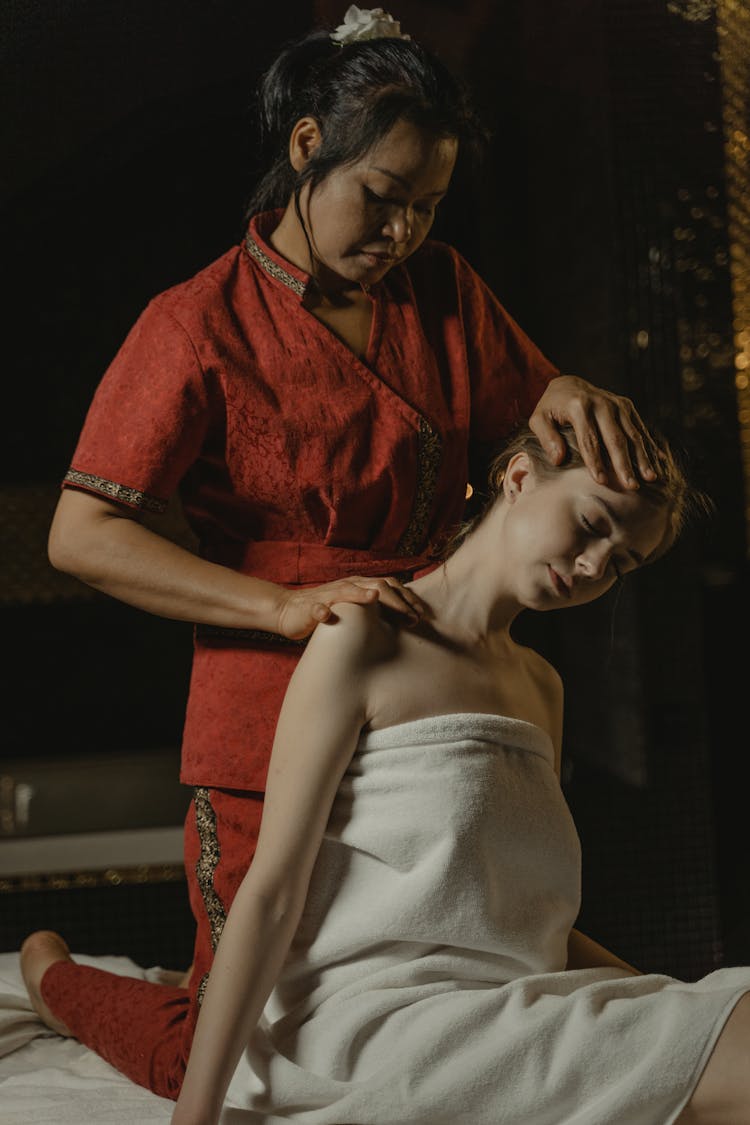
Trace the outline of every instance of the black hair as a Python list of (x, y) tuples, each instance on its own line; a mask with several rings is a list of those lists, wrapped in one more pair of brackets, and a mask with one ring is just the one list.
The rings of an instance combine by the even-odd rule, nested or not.
[[(341, 46), (331, 40), (329, 30), (317, 30), (287, 44), (262, 77), (257, 96), (261, 157), (265, 170), (246, 207), (246, 219), (261, 211), (286, 206), (292, 196), (298, 197), (305, 182), (313, 189), (336, 167), (354, 162), (375, 145), (401, 118), (440, 137), (456, 137), (462, 157), (475, 160), (482, 154), (488, 135), (472, 107), (467, 87), (433, 54), (412, 40), (391, 38), (357, 41)], [(306, 115), (317, 119), (323, 141), (299, 174), (289, 164), (288, 141), (294, 124)]]

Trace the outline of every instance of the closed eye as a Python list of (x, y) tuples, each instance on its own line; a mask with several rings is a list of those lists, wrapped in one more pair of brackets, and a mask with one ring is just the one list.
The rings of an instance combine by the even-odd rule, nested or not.
[(382, 205), (386, 205), (395, 202), (387, 198), (379, 195), (365, 185), (364, 189), (365, 195), (372, 201)]
[(581, 515), (582, 522), (588, 532), (599, 539), (604, 536), (604, 532), (597, 528), (589, 521), (585, 515)]
[[(602, 530), (598, 528), (589, 521), (586, 516), (582, 514), (581, 517), (582, 522), (588, 533), (597, 538), (603, 538), (606, 533)], [(616, 559), (612, 556), (610, 561), (618, 581), (622, 580), (623, 573)]]
[[(409, 205), (400, 200), (380, 195), (364, 184), (364, 191), (367, 198), (374, 203), (381, 206), (397, 206), (406, 207)], [(431, 217), (434, 212), (436, 204), (419, 203), (414, 205), (414, 210), (421, 215), (427, 217)]]

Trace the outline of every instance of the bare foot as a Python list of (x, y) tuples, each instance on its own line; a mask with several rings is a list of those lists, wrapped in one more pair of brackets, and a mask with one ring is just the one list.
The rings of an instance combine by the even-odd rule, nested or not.
[(68, 947), (62, 938), (55, 931), (35, 931), (24, 940), (20, 953), (21, 971), (33, 1008), (47, 1026), (59, 1034), (68, 1037), (72, 1034), (66, 1026), (56, 1018), (44, 1002), (41, 995), (41, 981), (44, 974), (51, 965), (59, 961), (72, 961)]

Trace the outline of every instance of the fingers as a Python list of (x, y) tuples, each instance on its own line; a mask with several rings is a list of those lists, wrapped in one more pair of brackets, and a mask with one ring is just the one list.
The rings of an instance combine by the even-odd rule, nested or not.
[(285, 591), (280, 601), (276, 631), (281, 635), (298, 640), (309, 636), (318, 624), (337, 620), (334, 608), (336, 603), (370, 604), (377, 601), (398, 613), (407, 624), (416, 624), (423, 616), (427, 608), (425, 604), (415, 593), (396, 578), (372, 578), (358, 576), (339, 580), (321, 586)]
[[(623, 397), (613, 396), (595, 407), (593, 422), (589, 422), (596, 430), (615, 474), (624, 487), (633, 490), (639, 488), (638, 477), (645, 481), (657, 479), (651, 452), (654, 448), (653, 441), (630, 400)], [(600, 454), (597, 464), (597, 472), (602, 459)], [(598, 440), (595, 432), (593, 441)], [(584, 453), (584, 461), (589, 464)]]
[(552, 463), (556, 465), (561, 463), (566, 453), (565, 443), (551, 415), (537, 408), (529, 419), (529, 426), (536, 435)]
[(627, 398), (604, 390), (576, 377), (563, 376), (553, 381), (529, 420), (530, 426), (544, 446), (552, 463), (559, 464), (564, 456), (564, 444), (557, 428), (564, 425), (572, 425), (583, 461), (595, 480), (603, 484), (607, 482), (607, 463), (625, 488), (638, 489), (638, 477), (645, 481), (655, 480), (657, 459), (654, 443), (632, 402)]
[(566, 451), (565, 443), (557, 427), (565, 424), (573, 427), (577, 445), (586, 466), (595, 480), (603, 484), (607, 482), (607, 476), (601, 450), (598, 427), (584, 395), (574, 399), (571, 395), (565, 402), (565, 409), (555, 413), (551, 410), (544, 412), (537, 409), (529, 420), (529, 425), (547, 451), (549, 459), (553, 464), (559, 464), (563, 461)]
[(658, 450), (651, 435), (630, 400), (624, 399), (627, 409), (622, 418), (622, 427), (628, 438), (638, 474), (643, 481), (651, 481), (657, 479)]
[[(360, 604), (366, 604), (377, 600), (383, 605), (403, 615), (412, 622), (418, 621), (424, 612), (425, 606), (421, 599), (410, 589), (393, 577), (379, 578), (355, 577), (350, 579), (331, 584), (329, 605), (337, 601), (342, 601)], [(323, 592), (319, 588), (318, 596)]]
[[(410, 588), (395, 578), (386, 578), (385, 581), (388, 588), (388, 592), (389, 596), (399, 598), (405, 605), (408, 612), (418, 620), (424, 615), (427, 607), (421, 598)], [(379, 594), (379, 600), (383, 600), (382, 594)], [(400, 608), (398, 605), (394, 604), (393, 608)]]
[(578, 425), (574, 427), (580, 450), (585, 464), (594, 478), (600, 483), (607, 483), (608, 478), (602, 446), (604, 446), (613, 471), (622, 484), (630, 490), (638, 487), (630, 455), (628, 442), (612, 409), (607, 405), (591, 412), (585, 411)]

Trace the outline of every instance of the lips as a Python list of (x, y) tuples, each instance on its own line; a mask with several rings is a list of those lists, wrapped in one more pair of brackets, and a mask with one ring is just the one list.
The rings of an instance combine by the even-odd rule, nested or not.
[(367, 250), (363, 250), (362, 253), (366, 256), (377, 260), (377, 261), (389, 264), (394, 264), (400, 260), (400, 256), (394, 256), (384, 253)]
[(548, 569), (553, 587), (560, 596), (565, 598), (570, 599), (571, 595), (571, 586), (552, 566), (548, 565)]

